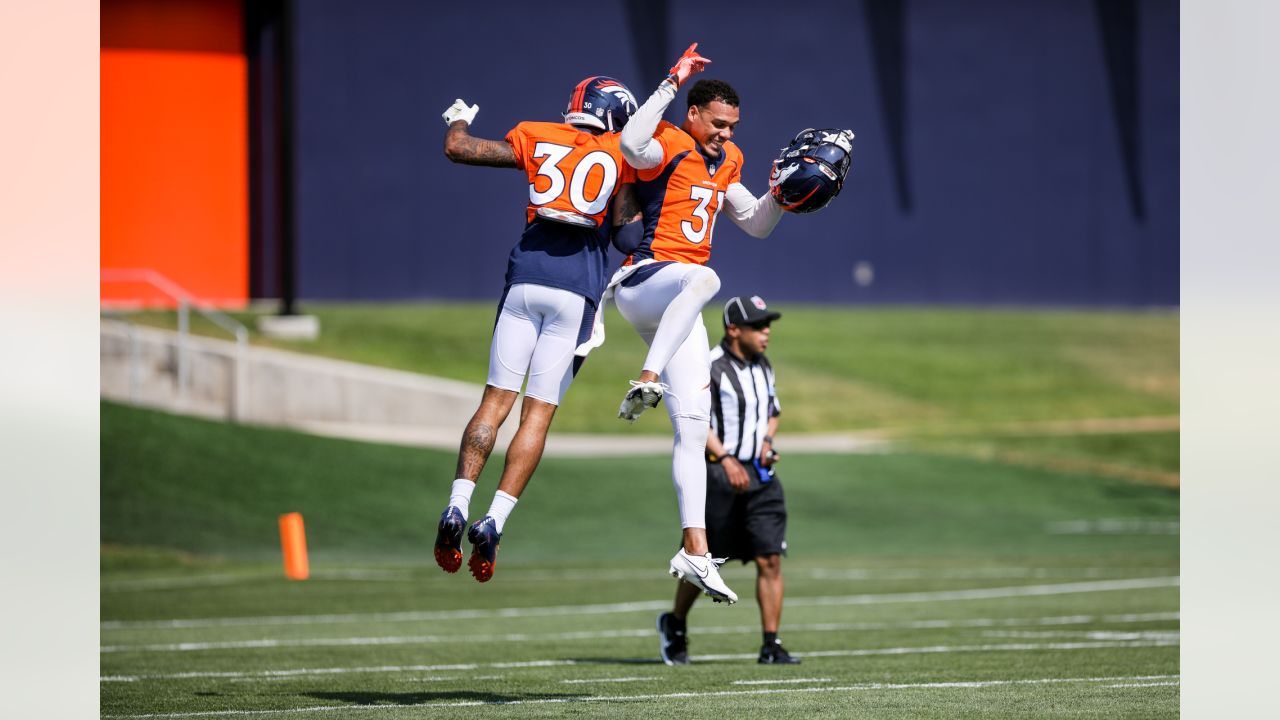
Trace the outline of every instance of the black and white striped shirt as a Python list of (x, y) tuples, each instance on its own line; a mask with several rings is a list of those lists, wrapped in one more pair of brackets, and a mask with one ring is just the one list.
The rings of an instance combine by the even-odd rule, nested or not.
[(774, 372), (767, 358), (762, 354), (753, 361), (745, 361), (733, 355), (723, 342), (711, 350), (712, 427), (725, 448), (725, 454), (736, 456), (741, 462), (749, 463), (760, 455), (764, 438), (768, 431), (768, 420), (781, 414), (780, 405), (776, 396)]

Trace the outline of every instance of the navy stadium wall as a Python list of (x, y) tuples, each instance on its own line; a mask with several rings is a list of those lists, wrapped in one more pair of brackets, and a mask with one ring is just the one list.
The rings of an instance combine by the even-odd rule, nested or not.
[[(751, 239), (724, 217), (717, 224), (711, 265), (721, 274), (723, 294), (759, 293), (774, 301), (1148, 306), (1178, 304), (1178, 5), (1171, 0), (892, 0), (806, 3), (798, 14), (785, 3), (596, 2), (586, 15), (581, 4), (498, 1), (449, 5), (401, 0), (305, 0), (294, 11), (297, 288), (302, 299), (498, 298), (508, 252), (523, 227), (526, 182), (519, 172), (453, 165), (442, 156), (442, 111), (458, 96), (481, 106), (473, 134), (499, 139), (519, 120), (557, 120), (573, 85), (589, 74), (615, 75), (645, 99), (676, 55), (693, 40), (713, 62), (704, 75), (733, 83), (742, 97), (742, 121), (735, 139), (746, 154), (745, 185), (757, 195), (766, 190), (769, 162), (796, 131), (811, 126), (848, 126), (857, 132), (852, 173), (841, 196), (821, 214), (786, 217), (768, 240)], [(666, 117), (678, 123), (685, 105), (682, 92)]]

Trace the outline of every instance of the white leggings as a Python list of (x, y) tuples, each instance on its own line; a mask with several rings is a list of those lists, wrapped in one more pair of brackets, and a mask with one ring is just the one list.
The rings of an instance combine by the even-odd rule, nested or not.
[(643, 280), (629, 287), (622, 285), (615, 290), (615, 301), (621, 314), (637, 331), (650, 348), (643, 368), (658, 373), (669, 388), (663, 396), (674, 431), (673, 477), (683, 528), (705, 528), (706, 476), (705, 445), (710, 423), (710, 364), (708, 335), (701, 316), (702, 309), (720, 288), (719, 277), (708, 267), (674, 262), (662, 267)]
[(527, 396), (558, 406), (574, 377), (574, 350), (581, 340), (587, 304), (582, 296), (566, 290), (530, 284), (517, 284), (510, 287), (500, 309), (491, 344), (488, 384), (497, 388), (519, 392), (528, 374)]

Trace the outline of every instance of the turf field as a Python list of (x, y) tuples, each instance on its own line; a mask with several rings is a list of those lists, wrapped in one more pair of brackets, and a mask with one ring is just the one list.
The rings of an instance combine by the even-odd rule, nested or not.
[[(725, 577), (745, 600), (732, 608), (700, 603), (690, 620), (692, 666), (673, 669), (658, 663), (654, 616), (669, 605), (675, 584), (663, 572), (676, 543), (676, 514), (666, 458), (546, 459), (507, 526), (496, 577), (486, 585), (440, 572), (429, 557), (434, 524), (455, 460), (446, 453), (341, 441), (205, 422), (103, 403), (102, 412), (101, 704), (107, 717), (316, 717), (320, 718), (653, 717), (1093, 718), (1177, 716), (1179, 695), (1178, 496), (1177, 490), (1087, 471), (1088, 465), (1045, 467), (1016, 461), (1030, 451), (1166, 467), (1177, 440), (1157, 434), (1143, 444), (1103, 439), (1007, 438), (966, 454), (915, 443), (875, 456), (788, 455), (780, 468), (791, 512), (782, 639), (805, 662), (791, 667), (758, 666), (754, 660), (760, 641), (749, 568), (732, 567)], [(288, 582), (280, 572), (275, 516), (296, 509), (306, 517), (313, 578)], [(486, 503), (502, 458), (493, 458), (474, 503)]]
[[(953, 308), (850, 308), (777, 304), (785, 316), (773, 326), (769, 355), (778, 372), (780, 394), (787, 412), (785, 432), (828, 432), (885, 427), (911, 431), (986, 431), (1011, 424), (1098, 418), (1177, 417), (1179, 404), (1179, 320), (1177, 312), (1013, 311)], [(253, 334), (254, 343), (479, 383), (485, 380), (495, 303), (437, 303), (352, 305), (308, 304), (304, 310), (319, 317), (323, 331), (316, 342), (278, 342)], [(645, 346), (614, 308), (606, 311), (607, 342), (589, 357), (556, 417), (555, 432), (621, 432), (615, 423), (600, 422), (613, 417), (627, 381), (640, 372)], [(643, 416), (628, 432), (670, 433), (669, 424), (661, 412)], [(173, 314), (153, 312), (132, 315), (139, 322), (174, 328)], [(713, 343), (721, 338), (721, 322), (715, 306), (703, 315)], [(224, 338), (226, 334), (194, 316), (192, 330)], [(252, 330), (256, 313), (237, 313)]]

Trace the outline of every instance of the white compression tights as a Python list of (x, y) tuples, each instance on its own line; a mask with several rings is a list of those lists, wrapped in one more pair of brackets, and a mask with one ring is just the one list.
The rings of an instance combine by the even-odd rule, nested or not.
[(615, 300), (620, 312), (634, 327), (650, 348), (644, 368), (658, 373), (668, 388), (663, 398), (674, 430), (673, 476), (683, 528), (705, 528), (706, 471), (704, 456), (710, 417), (710, 365), (708, 336), (700, 311), (719, 289), (720, 282), (714, 271), (703, 266), (677, 263), (663, 267), (644, 280), (630, 287), (617, 287)]

